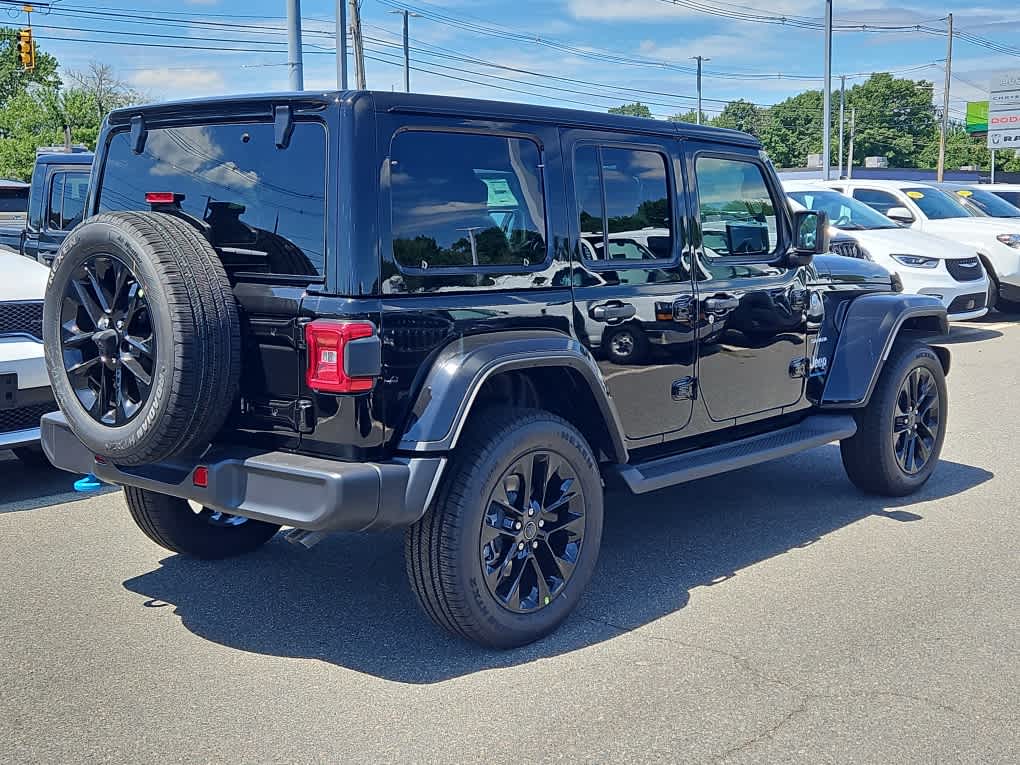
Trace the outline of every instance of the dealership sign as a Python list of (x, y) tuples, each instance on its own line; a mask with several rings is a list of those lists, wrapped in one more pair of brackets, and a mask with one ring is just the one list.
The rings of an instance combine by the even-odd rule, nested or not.
[(989, 92), (987, 146), (993, 149), (1020, 148), (1020, 72), (1005, 72), (993, 78)]
[(995, 149), (1020, 149), (1020, 125), (1015, 128), (1010, 130), (995, 130), (989, 129), (988, 138), (988, 148)]

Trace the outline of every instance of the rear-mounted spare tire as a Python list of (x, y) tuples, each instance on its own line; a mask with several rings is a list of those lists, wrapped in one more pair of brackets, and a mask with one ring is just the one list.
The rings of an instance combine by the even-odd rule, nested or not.
[(217, 254), (204, 237), (187, 222), (168, 214), (151, 212), (120, 212), (97, 215), (73, 230), (62, 245), (53, 264), (44, 303), (44, 339), (46, 362), (56, 401), (76, 436), (93, 452), (123, 466), (156, 462), (174, 455), (200, 453), (224, 424), (238, 393), (241, 357), (239, 319), (232, 289)]

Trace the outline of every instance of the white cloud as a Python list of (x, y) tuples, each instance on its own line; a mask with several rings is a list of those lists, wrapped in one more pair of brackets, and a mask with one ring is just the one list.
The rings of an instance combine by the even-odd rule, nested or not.
[(138, 70), (130, 78), (130, 83), (137, 88), (147, 91), (158, 97), (195, 97), (205, 95), (214, 95), (224, 92), (225, 82), (221, 72), (211, 69), (198, 67), (194, 68), (182, 68), (157, 67)]

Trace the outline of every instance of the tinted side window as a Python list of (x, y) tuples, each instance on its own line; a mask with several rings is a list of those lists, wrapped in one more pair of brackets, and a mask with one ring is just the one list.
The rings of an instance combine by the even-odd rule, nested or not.
[(28, 228), (37, 231), (41, 229), (48, 214), (48, 206), (46, 176), (46, 164), (37, 164), (34, 169), (31, 181), (31, 185), (28, 218)]
[(81, 172), (69, 172), (63, 174), (63, 187), (61, 195), (61, 213), (60, 230), (70, 230), (82, 221), (84, 212), (88, 188), (89, 174)]
[(65, 173), (56, 173), (51, 178), (46, 227), (50, 230), (61, 230), (61, 207), (63, 195)]
[(709, 257), (735, 256), (739, 257), (770, 256), (777, 247), (777, 220), (773, 201), (760, 166), (755, 163), (741, 160), (700, 156), (696, 161), (696, 171), (704, 252)]
[(853, 191), (853, 197), (883, 214), (893, 207), (902, 206), (901, 202), (893, 195), (888, 192), (858, 188)]
[(391, 144), (391, 218), (394, 258), (406, 270), (453, 268), (462, 270), (490, 266), (519, 267), (540, 266), (546, 259), (545, 211), (539, 147), (533, 141), (516, 137), (448, 132), (408, 131), (397, 134)]
[(112, 134), (98, 192), (98, 211), (147, 210), (146, 192), (171, 192), (181, 195), (180, 210), (207, 230), (224, 264), (233, 271), (310, 276), (324, 273), (326, 202), (326, 132), (322, 123), (297, 121), (287, 148), (277, 148), (273, 123), (257, 123), (149, 128), (142, 154), (134, 154), (127, 131)]
[(27, 211), (29, 188), (17, 189), (0, 189), (0, 212), (5, 213), (17, 213)]
[(660, 152), (595, 146), (581, 146), (576, 151), (574, 161), (575, 199), (578, 211), (582, 258), (591, 261), (653, 261), (671, 259), (673, 251), (673, 231), (666, 159)]

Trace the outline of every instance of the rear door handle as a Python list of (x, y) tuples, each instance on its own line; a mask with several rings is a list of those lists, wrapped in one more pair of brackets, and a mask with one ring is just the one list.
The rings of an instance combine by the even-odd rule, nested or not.
[(590, 310), (591, 317), (598, 321), (618, 320), (631, 318), (636, 315), (636, 309), (632, 304), (616, 303), (608, 303), (594, 306)]
[(731, 296), (715, 297), (704, 299), (704, 307), (706, 311), (711, 313), (732, 311), (738, 308), (740, 303), (739, 298)]

